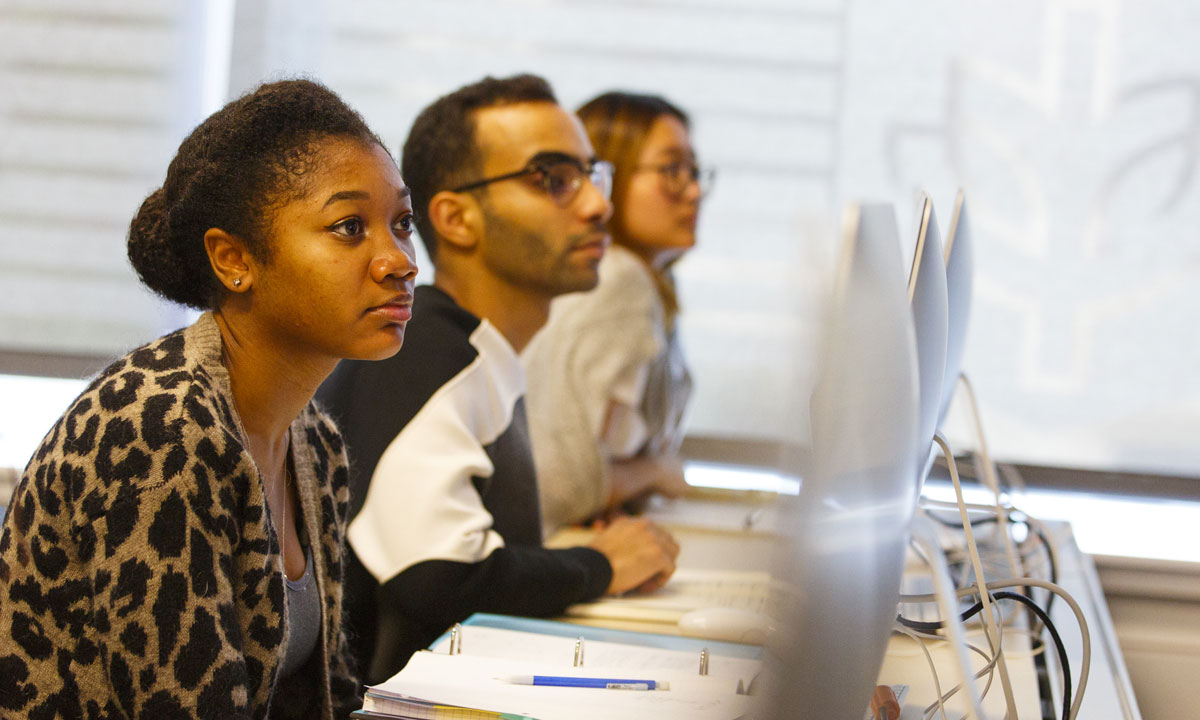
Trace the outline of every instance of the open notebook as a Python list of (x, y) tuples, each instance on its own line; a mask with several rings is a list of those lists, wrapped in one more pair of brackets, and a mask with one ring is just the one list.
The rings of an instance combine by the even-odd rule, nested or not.
[[(699, 675), (698, 656), (690, 644), (686, 650), (592, 639), (586, 640), (583, 667), (573, 667), (577, 638), (500, 628), (467, 625), (462, 628), (462, 653), (449, 655), (447, 638), (414, 656), (400, 673), (382, 684), (368, 688), (364, 713), (386, 717), (480, 718), (492, 712), (541, 720), (629, 717), (731, 720), (748, 712), (754, 699), (737, 691), (749, 685), (762, 667), (758, 659), (709, 654), (708, 676)], [(496, 678), (518, 675), (548, 675), (577, 677), (644, 678), (668, 682), (669, 690), (649, 691), (513, 685)], [(671, 642), (660, 637), (650, 641), (657, 645)]]

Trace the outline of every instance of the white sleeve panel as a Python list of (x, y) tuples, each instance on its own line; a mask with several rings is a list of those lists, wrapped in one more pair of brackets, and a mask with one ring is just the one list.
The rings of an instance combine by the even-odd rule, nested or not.
[(436, 391), (382, 454), (373, 475), (362, 509), (349, 526), (347, 537), (359, 559), (380, 584), (423, 560), (446, 560), (471, 563), (481, 561), (505, 542), (492, 528), (493, 521), (471, 479), (491, 477), (494, 467), (484, 448), (508, 429), (516, 402), (524, 392), (524, 375), (514, 352), (501, 335), (485, 320), (470, 337), (480, 355), (460, 373)]

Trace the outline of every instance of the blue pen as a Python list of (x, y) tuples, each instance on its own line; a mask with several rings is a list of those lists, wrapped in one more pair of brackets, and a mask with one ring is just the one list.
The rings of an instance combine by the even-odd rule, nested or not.
[(526, 675), (515, 675), (495, 678), (498, 680), (512, 684), (542, 686), (634, 690), (669, 690), (669, 682), (643, 679), (607, 678), (599, 678), (564, 676)]

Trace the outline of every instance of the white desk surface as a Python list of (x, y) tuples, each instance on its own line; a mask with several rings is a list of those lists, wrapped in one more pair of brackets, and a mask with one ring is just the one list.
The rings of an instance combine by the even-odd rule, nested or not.
[[(706, 490), (696, 497), (667, 502), (650, 511), (650, 516), (673, 533), (682, 547), (677, 566), (700, 569), (769, 570), (771, 561), (774, 522), (762, 493), (714, 493)], [(1089, 624), (1092, 643), (1091, 673), (1080, 711), (1079, 718), (1137, 720), (1141, 719), (1092, 560), (1079, 551), (1067, 523), (1048, 523), (1059, 546), (1059, 582), (1080, 604)], [(895, 635), (889, 643), (880, 678), (881, 682), (910, 684), (902, 718), (921, 718), (920, 710), (936, 697), (925, 658), (909, 639)], [(1029, 653), (1025, 647), (1011, 647), (1009, 669), (1022, 718), (1041, 718), (1033, 662), (1020, 660)], [(1062, 600), (1056, 601), (1051, 613), (1070, 655), (1075, 684), (1079, 671), (1080, 634), (1074, 615)], [(944, 691), (958, 682), (947, 651), (934, 651)], [(674, 632), (673, 626), (654, 623), (591, 621), (609, 627), (656, 632)], [(984, 710), (995, 719), (1003, 716), (1004, 700), (997, 681), (985, 700)], [(586, 539), (586, 531), (569, 531), (553, 538), (552, 545), (576, 544)], [(1056, 658), (1052, 664), (1052, 676), (1059, 674)], [(1058, 680), (1052, 680), (1056, 693), (1062, 692)], [(1012, 644), (1020, 646), (1019, 636), (1014, 634)]]

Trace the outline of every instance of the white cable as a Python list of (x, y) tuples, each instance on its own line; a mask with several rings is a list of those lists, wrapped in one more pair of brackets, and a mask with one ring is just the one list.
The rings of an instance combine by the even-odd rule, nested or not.
[[(1090, 667), (1090, 636), (1085, 618), (1077, 604), (1064, 589), (1050, 582), (1031, 578), (1025, 578), (1019, 581), (1013, 580), (1008, 587), (1040, 587), (1064, 598), (1072, 608), (1080, 625), (1083, 649), (1083, 658), (1079, 681), (1071, 707), (1070, 720), (1075, 720), (1082, 699)], [(994, 514), (998, 511), (1004, 512), (1003, 524), (1007, 524), (1008, 513), (1015, 509), (1010, 507), (1006, 513), (1003, 506), (996, 507), (968, 504), (964, 502), (960, 505), (934, 500), (922, 499), (922, 507), (947, 508), (956, 507), (963, 517), (964, 531), (970, 533), (966, 509)], [(1041, 522), (1023, 512), (1025, 522), (1036, 532), (1030, 534), (1040, 543), (1044, 543), (1048, 554), (1054, 567), (1061, 567), (1059, 550), (1053, 537)], [(957, 474), (953, 459), (947, 447), (942, 446), (951, 470), (952, 481), (956, 480)], [(976, 588), (964, 588), (957, 591), (960, 596), (978, 595)], [(962, 500), (960, 483), (955, 482), (956, 495)], [(973, 546), (973, 538), (968, 537), (968, 551), (976, 550)], [(902, 602), (916, 602), (912, 596), (902, 596)], [(991, 589), (995, 585), (990, 582), (985, 585)]]
[(986, 672), (988, 675), (986, 683), (980, 693), (980, 702), (984, 702), (992, 687), (996, 665), (1001, 659), (999, 654), (1003, 652), (1004, 638), (1004, 619), (1000, 607), (996, 606), (997, 613), (1001, 615), (997, 630), (998, 650), (990, 657), (981, 649), (971, 643), (967, 643), (967, 648), (975, 652), (984, 658), (986, 665), (974, 676), (977, 680)]
[[(973, 677), (980, 680), (986, 673), (987, 677), (983, 687), (980, 691), (980, 701), (985, 700), (993, 686), (993, 681), (995, 674), (996, 656), (990, 656), (981, 648), (968, 642), (966, 648), (980, 656), (984, 660), (984, 664), (980, 669)], [(946, 694), (943, 699), (948, 700), (952, 698), (954, 694), (962, 690), (962, 685), (960, 684), (949, 690)]]
[(967, 644), (961, 623), (957, 621), (958, 609), (944, 557), (941, 553), (933, 521), (924, 515), (918, 513), (911, 526), (911, 542), (922, 550), (926, 560), (930, 565), (934, 588), (933, 596), (923, 596), (919, 602), (928, 602), (929, 597), (936, 599), (943, 615), (956, 621), (946, 623), (945, 628), (949, 637), (961, 684), (966, 688), (965, 695), (978, 720), (987, 720), (980, 701), (980, 695), (972, 677), (973, 673), (964, 648)]
[[(978, 679), (988, 676), (983, 689), (979, 692), (981, 701), (986, 698), (993, 684), (994, 672), (997, 660), (995, 655), (990, 655), (980, 647), (968, 642), (963, 646), (978, 655), (982, 658), (984, 663), (978, 671), (974, 673), (973, 678)], [(944, 636), (913, 630), (913, 634), (918, 638), (937, 641), (944, 644), (948, 642)], [(961, 682), (940, 696), (942, 703), (949, 700), (963, 688)], [(924, 709), (923, 713), (928, 716), (939, 702), (935, 701)]]
[[(975, 393), (971, 384), (965, 373), (961, 373), (959, 379), (966, 392), (975, 426), (980, 452), (983, 459), (985, 485), (992, 491), (997, 511), (1003, 516), (1000, 489), (994, 466), (989, 453), (983, 430), (982, 422)], [(1026, 574), (1019, 565), (1010, 536), (1006, 530), (1002, 534), (1002, 541), (1009, 561), (1010, 569), (1013, 577), (1019, 577)]]
[[(914, 632), (903, 626), (898, 624), (892, 629), (909, 637), (915, 642), (925, 655), (933, 680), (937, 700), (929, 707), (936, 709), (940, 708), (943, 720), (947, 720), (943, 700), (943, 695), (937, 670), (934, 662), (932, 656), (922, 640)], [(932, 715), (927, 707), (925, 717)]]
[[(1019, 547), (1027, 575), (1037, 577), (1042, 573), (1049, 573), (1051, 561), (1057, 562), (1054, 551), (1048, 543), (1044, 543), (1034, 532), (1030, 532), (1028, 540)], [(1056, 578), (1044, 577), (1053, 582)]]
[(1060, 554), (1057, 542), (1051, 533), (1040, 520), (1032, 517), (1026, 516), (1026, 521), (1035, 532), (1033, 534), (1044, 541), (1052, 566), (1056, 568), (1063, 568), (1060, 559)]
[[(1015, 568), (1022, 568), (1012, 576), (1029, 574), (1028, 568), (1024, 567), (1025, 557), (1013, 543), (1011, 535), (1008, 529), (1012, 523), (1012, 516), (1016, 513), (1026, 514), (1011, 505), (999, 503), (995, 504), (977, 504), (963, 502), (968, 512), (982, 514), (987, 517), (996, 519), (1003, 542), (997, 544), (1004, 545), (1007, 563), (1010, 572)], [(928, 509), (958, 511), (960, 505), (956, 502), (944, 501), (923, 497), (921, 501), (921, 507)], [(966, 584), (966, 569), (964, 568), (963, 580), (959, 584)]]
[[(1023, 587), (1028, 586), (1039, 587), (1049, 591), (1063, 599), (1074, 613), (1081, 632), (1081, 663), (1079, 671), (1079, 677), (1070, 709), (1069, 720), (1075, 720), (1086, 688), (1090, 667), (1091, 644), (1089, 627), (1085, 616), (1076, 600), (1062, 587), (1050, 582), (1034, 578), (1011, 578), (987, 582), (986, 586), (989, 591)], [(937, 594), (924, 594), (922, 595), (900, 595), (900, 603), (912, 603), (943, 602)], [(976, 594), (975, 588), (964, 588), (957, 591), (958, 597), (969, 597)]]
[(1010, 491), (1009, 495), (1023, 495), (1026, 491), (1026, 485), (1024, 479), (1014, 466), (1005, 462), (996, 466), (1006, 478)]
[(962, 489), (953, 455), (948, 445), (940, 435), (935, 432), (934, 439), (935, 444), (940, 447), (947, 462), (958, 502), (963, 529), (976, 579), (985, 622), (985, 632), (992, 651), (998, 654), (998, 667), (1009, 720), (1016, 720), (1018, 716), (1010, 678), (998, 638), (995, 636), (996, 622), (991, 599), (984, 585), (985, 581), (983, 571), (970, 521), (963, 497)]
[[(1024, 517), (1022, 521), (1035, 531), (1031, 535), (1030, 542), (1043, 543), (1055, 568), (1061, 567), (1059, 547), (1053, 535), (1040, 520), (1012, 506), (1003, 506), (1004, 516), (996, 518), (1002, 522), (1007, 522), (1007, 518), (1018, 512)], [(959, 503), (922, 497), (921, 502), (921, 508), (928, 509), (959, 510)], [(967, 510), (986, 514), (990, 516), (997, 516), (997, 507), (990, 505), (964, 503)], [(1023, 552), (1021, 561), (1025, 563), (1025, 557)], [(1025, 575), (1031, 575), (1026, 567)], [(946, 551), (948, 556), (952, 551)]]
[[(1009, 506), (1001, 506), (999, 514), (996, 506), (991, 504), (964, 503), (968, 510), (1000, 517), (1005, 516), (1009, 510), (1016, 509)], [(960, 507), (957, 502), (940, 500), (927, 497), (921, 497), (921, 505), (924, 507), (951, 510), (956, 510)]]
[[(999, 616), (999, 622), (997, 627), (998, 647), (996, 654), (992, 657), (990, 663), (981, 669), (977, 677), (981, 676), (985, 669), (988, 673), (988, 678), (981, 692), (981, 702), (986, 698), (991, 688), (996, 666), (1001, 660), (1004, 650), (1005, 619), (1001, 607), (997, 605), (996, 609)], [(980, 649), (970, 645), (968, 647), (975, 650), (987, 659)]]
[[(893, 630), (904, 634), (914, 640), (925, 653), (935, 681), (935, 690), (938, 699), (921, 710), (924, 717), (929, 718), (940, 708), (944, 718), (945, 714), (944, 704), (962, 689), (962, 683), (956, 685), (946, 692), (942, 692), (938, 681), (936, 667), (933, 663), (932, 657), (925, 645), (925, 641), (934, 641), (945, 645), (949, 642), (946, 637), (936, 634), (927, 633), (898, 624)], [(982, 678), (986, 674), (988, 679), (980, 696), (985, 698), (991, 686), (996, 662), (996, 658), (974, 644), (966, 643), (965, 647), (981, 657), (985, 664), (972, 676), (976, 679)]]

